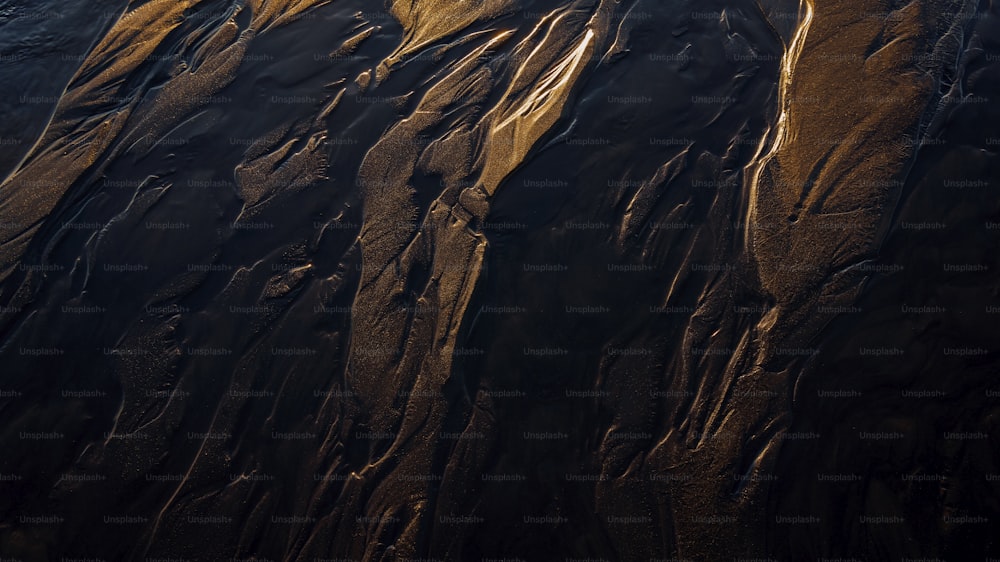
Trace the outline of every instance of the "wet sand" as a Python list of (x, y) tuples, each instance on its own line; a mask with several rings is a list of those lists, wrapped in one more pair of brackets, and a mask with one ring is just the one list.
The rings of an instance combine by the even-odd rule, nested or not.
[(395, 0), (378, 7), (351, 0), (150, 0), (85, 4), (0, 2), (1, 108), (0, 214), (0, 557), (22, 560), (824, 560), (980, 560), (1000, 556), (998, 474), (997, 295), (1000, 14), (991, 2), (674, 2), (593, 0), (570, 2)]

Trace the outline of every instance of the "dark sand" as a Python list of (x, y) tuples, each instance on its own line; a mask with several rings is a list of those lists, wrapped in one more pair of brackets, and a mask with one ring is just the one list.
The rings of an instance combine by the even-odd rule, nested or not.
[(825, 2), (414, 0), (372, 4), (351, 0), (177, 0), (0, 3), (0, 560), (366, 560), (699, 560), (983, 560), (1000, 557), (1000, 409), (997, 257), (1000, 253), (1000, 8), (988, 1)]

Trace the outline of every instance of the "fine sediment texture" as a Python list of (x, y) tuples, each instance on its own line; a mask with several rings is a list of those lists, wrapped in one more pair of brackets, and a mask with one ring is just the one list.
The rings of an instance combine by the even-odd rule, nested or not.
[[(0, 241), (0, 558), (21, 560), (570, 560), (978, 560), (1000, 556), (999, 529), (996, 288), (1000, 17), (996, 4), (971, 0), (851, 1), (395, 0), (376, 6), (350, 0), (154, 0), (67, 6), (40, 0), (38, 6), (0, 0), (0, 45), (6, 82), (26, 76), (0, 136)], [(28, 60), (47, 72), (46, 81), (25, 70)]]

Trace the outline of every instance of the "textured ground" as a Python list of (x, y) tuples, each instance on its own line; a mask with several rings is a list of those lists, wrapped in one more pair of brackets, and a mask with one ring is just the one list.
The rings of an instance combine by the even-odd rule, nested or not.
[(1000, 277), (1000, 7), (990, 0), (669, 0), (182, 0), (0, 1), (0, 560), (74, 560), (625, 560), (987, 560), (1000, 557)]

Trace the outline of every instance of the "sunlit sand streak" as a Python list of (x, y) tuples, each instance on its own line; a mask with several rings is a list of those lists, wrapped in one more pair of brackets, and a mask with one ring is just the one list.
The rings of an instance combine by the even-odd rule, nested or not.
[[(754, 166), (749, 187), (747, 216), (743, 227), (744, 248), (748, 256), (753, 256), (752, 227), (756, 213), (756, 200), (758, 196), (759, 184), (762, 172), (788, 139), (788, 122), (790, 103), (788, 92), (792, 80), (795, 67), (801, 53), (813, 16), (813, 5), (810, 0), (801, 0), (800, 10), (804, 9), (803, 17), (782, 59), (779, 83), (779, 102), (780, 112), (777, 119), (775, 137), (770, 147), (765, 154), (761, 155), (767, 145), (768, 138), (762, 140), (752, 161)], [(730, 378), (722, 399), (718, 402), (706, 421), (698, 442), (698, 447), (704, 446), (707, 440), (732, 412), (723, 409), (735, 380)], [(736, 354), (727, 366), (727, 371), (734, 369), (739, 363)], [(771, 316), (765, 318), (764, 322), (773, 321), (775, 317)], [(745, 342), (740, 346), (745, 353)]]
[(761, 156), (768, 141), (763, 138), (754, 157), (755, 166), (749, 186), (747, 218), (744, 225), (744, 248), (748, 255), (752, 255), (751, 227), (756, 211), (756, 202), (761, 174), (767, 165), (775, 156), (787, 139), (788, 131), (787, 125), (790, 102), (788, 91), (792, 80), (794, 69), (798, 60), (810, 26), (813, 19), (814, 10), (811, 0), (800, 0), (800, 10), (805, 9), (802, 21), (799, 25), (793, 38), (782, 59), (781, 72), (779, 83), (779, 98), (780, 112), (776, 124), (777, 130), (774, 141), (767, 153)]
[[(593, 29), (588, 29), (577, 46), (543, 74), (538, 85), (534, 87), (524, 100), (509, 108), (498, 108), (495, 118), (501, 121), (490, 128), (490, 139), (509, 139), (512, 144), (511, 149), (503, 154), (487, 153), (480, 181), (487, 195), (492, 196), (504, 179), (523, 159), (537, 141), (557, 119), (570, 94), (571, 89), (583, 68), (583, 62), (588, 59), (594, 47), (596, 34)], [(534, 59), (540, 56), (544, 49), (550, 48), (547, 41), (543, 40), (530, 54), (511, 84), (505, 97), (510, 97)]]
[(551, 105), (553, 96), (562, 90), (569, 83), (572, 76), (572, 70), (578, 65), (594, 35), (593, 30), (588, 30), (582, 42), (562, 62), (548, 71), (532, 94), (514, 111), (512, 115), (500, 123), (494, 128), (494, 132), (504, 129), (514, 121), (528, 116), (544, 106)]
[(449, 3), (438, 0), (393, 0), (389, 6), (389, 11), (403, 27), (405, 32), (402, 42), (395, 51), (383, 60), (376, 70), (376, 83), (380, 83), (388, 76), (389, 70), (406, 57), (432, 45), (438, 40), (454, 35), (479, 21), (487, 20), (511, 9), (515, 4), (510, 0), (480, 0), (476, 2), (467, 3), (463, 10), (451, 11)]

